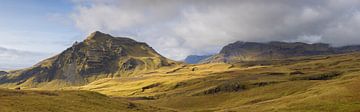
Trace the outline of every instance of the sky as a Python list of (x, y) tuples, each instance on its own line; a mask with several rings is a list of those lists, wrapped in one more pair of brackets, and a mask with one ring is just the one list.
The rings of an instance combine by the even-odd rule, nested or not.
[(347, 45), (360, 44), (360, 0), (0, 0), (0, 70), (17, 69), (31, 66), (39, 61), (57, 54), (71, 45), (76, 41), (82, 41), (90, 32), (99, 31), (120, 37), (129, 37), (139, 41), (145, 42), (154, 48), (161, 54), (171, 59), (180, 60), (191, 54), (202, 55), (217, 53), (226, 44), (237, 41), (253, 41), (257, 42), (280, 41), (315, 43), (320, 42), (329, 43), (334, 46), (342, 46)]
[(73, 5), (71, 1), (53, 0), (1, 0), (0, 9), (0, 70), (18, 69), (20, 68), (29, 67), (35, 64), (41, 60), (52, 56), (60, 52), (67, 47), (70, 46), (73, 41), (79, 40), (78, 36), (82, 34), (75, 26), (71, 25), (71, 20), (68, 16), (74, 9)]

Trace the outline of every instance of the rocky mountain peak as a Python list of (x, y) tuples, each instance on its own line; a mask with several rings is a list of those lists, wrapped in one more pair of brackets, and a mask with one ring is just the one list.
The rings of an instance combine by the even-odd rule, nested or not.
[(105, 39), (110, 39), (113, 37), (111, 35), (103, 33), (99, 31), (96, 31), (92, 33), (84, 40), (90, 41), (93, 40), (105, 40), (103, 39), (107, 40)]
[(144, 45), (150, 47), (145, 43), (136, 41), (130, 38), (124, 37), (113, 37), (112, 35), (100, 32), (101, 31), (96, 31), (92, 33), (83, 41), (84, 44), (89, 45), (95, 47), (112, 47), (116, 46), (120, 47), (121, 46), (123, 47), (128, 46), (132, 46), (134, 47), (138, 45)]
[[(148, 70), (153, 70), (165, 66), (170, 66), (177, 63), (162, 56), (153, 49), (147, 44), (142, 42), (138, 42), (132, 39), (123, 37), (114, 37), (108, 34), (97, 31), (92, 33), (82, 42), (76, 42), (70, 47), (58, 55), (43, 61), (28, 69), (25, 69), (18, 72), (14, 82), (23, 82), (18, 85), (24, 83), (34, 85), (54, 81), (59, 81), (67, 85), (82, 85), (93, 81), (97, 79), (109, 77), (120, 77), (132, 75), (137, 75), (135, 74), (145, 72)], [(2, 81), (0, 78), (0, 84), (9, 81), (6, 76)]]

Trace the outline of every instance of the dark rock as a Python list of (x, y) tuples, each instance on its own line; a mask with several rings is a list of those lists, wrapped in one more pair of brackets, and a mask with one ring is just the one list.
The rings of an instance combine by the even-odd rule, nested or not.
[(129, 102), (127, 108), (132, 109), (136, 108), (137, 106), (133, 103)]
[(295, 72), (291, 72), (290, 75), (301, 75), (305, 73), (298, 71), (293, 71)]
[(299, 76), (293, 77), (289, 80), (329, 80), (341, 75), (342, 75), (342, 73), (337, 71), (333, 71), (331, 72), (316, 74), (311, 74), (303, 76)]
[(144, 91), (148, 89), (149, 89), (160, 86), (162, 84), (158, 83), (154, 83), (156, 84), (147, 85), (149, 86), (142, 87), (142, 91)]
[(191, 71), (194, 71), (199, 70), (197, 69), (199, 68), (195, 67), (191, 69), (193, 70)]
[(225, 82), (215, 87), (213, 87), (202, 92), (198, 94), (194, 94), (197, 95), (201, 95), (214, 94), (222, 92), (236, 92), (241, 91), (246, 89), (246, 86), (243, 84), (237, 81), (228, 81), (230, 82)]
[(16, 87), (15, 90), (21, 90), (21, 88), (20, 87)]

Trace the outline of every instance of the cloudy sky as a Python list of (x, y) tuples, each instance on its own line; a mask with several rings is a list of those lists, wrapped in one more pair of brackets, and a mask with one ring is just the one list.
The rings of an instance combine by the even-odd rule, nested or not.
[(89, 33), (97, 30), (117, 36), (123, 36), (130, 37), (136, 40), (146, 42), (156, 49), (159, 52), (165, 56), (175, 60), (180, 60), (191, 54), (210, 54), (218, 52), (221, 47), (231, 42), (240, 40), (245, 41), (267, 42), (268, 41), (297, 41), (310, 43), (321, 42), (330, 43), (335, 46), (340, 46), (354, 44), (360, 44), (360, 0), (0, 0), (0, 69), (12, 69), (30, 66), (42, 59), (56, 54), (68, 47), (75, 41), (81, 41)]

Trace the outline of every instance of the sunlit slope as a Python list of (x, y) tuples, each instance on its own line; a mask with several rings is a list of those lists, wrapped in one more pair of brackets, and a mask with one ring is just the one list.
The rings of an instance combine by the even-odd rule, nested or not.
[(153, 107), (135, 103), (130, 102), (123, 99), (115, 98), (110, 98), (104, 95), (93, 92), (79, 91), (47, 91), (11, 90), (0, 89), (0, 111), (3, 112), (141, 112), (162, 111), (166, 111), (161, 109)]
[(5, 87), (39, 88), (56, 89), (69, 86), (77, 86), (84, 85), (96, 80), (104, 78), (123, 77), (130, 76), (149, 71), (155, 70), (162, 67), (170, 67), (176, 65), (177, 62), (168, 59), (158, 54), (155, 50), (145, 43), (136, 41), (132, 39), (123, 37), (114, 37), (108, 34), (105, 34), (97, 31), (88, 36), (83, 42), (76, 42), (70, 47), (58, 55), (40, 62), (32, 67), (20, 70), (12, 71), (5, 75), (0, 76), (0, 86)]
[[(204, 65), (185, 65), (170, 69), (159, 69), (159, 70), (143, 74), (139, 74), (133, 77), (115, 78), (116, 79), (111, 78), (107, 78), (96, 81), (89, 84), (85, 86), (80, 87), (79, 89), (97, 91), (108, 95), (117, 96), (137, 96), (141, 97), (145, 96), (154, 97), (159, 97), (168, 95), (173, 94), (173, 95), (180, 94), (186, 94), (195, 93), (195, 90), (206, 88), (211, 86), (211, 84), (204, 84), (208, 82), (201, 80), (205, 79), (217, 81), (210, 77), (211, 75), (216, 76), (217, 73), (222, 73), (229, 70), (232, 66), (228, 64), (208, 64)], [(191, 85), (195, 83), (197, 85)]]
[(253, 61), (231, 64), (216, 63), (199, 65), (185, 65), (171, 70), (165, 69), (140, 75), (136, 77), (117, 79), (107, 79), (99, 80), (77, 89), (96, 91), (113, 96), (134, 98), (138, 102), (154, 106), (170, 108), (180, 111), (280, 111), (360, 111), (360, 89), (359, 85), (360, 75), (360, 53), (325, 56), (301, 57), (282, 60), (262, 61)]

